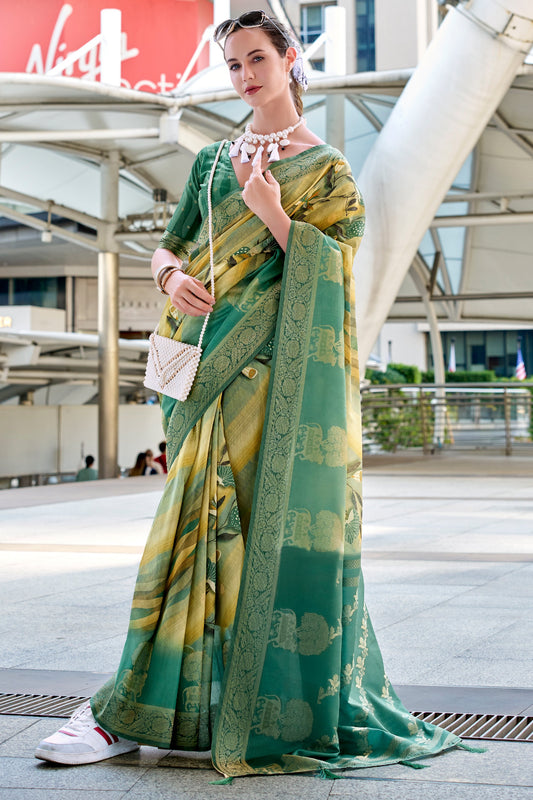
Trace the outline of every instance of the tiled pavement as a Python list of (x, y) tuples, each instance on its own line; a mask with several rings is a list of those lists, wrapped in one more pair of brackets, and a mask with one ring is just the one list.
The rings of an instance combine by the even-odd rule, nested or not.
[[(391, 679), (412, 709), (533, 713), (533, 691), (516, 691), (532, 685), (533, 461), (524, 457), (441, 455), (433, 457), (407, 456), (368, 459), (366, 466), (364, 535), (367, 600)], [(0, 692), (43, 691), (60, 694), (89, 692), (101, 675), (114, 670), (123, 642), (136, 566), (161, 489), (159, 477), (0, 491), (0, 598), (1, 604)], [(303, 797), (309, 800), (347, 796), (363, 800), (467, 800), (525, 800), (533, 797), (533, 747), (524, 742), (488, 742), (486, 754), (452, 751), (427, 761), (431, 768), (417, 771), (399, 765), (347, 773), (344, 779), (331, 781), (305, 775), (243, 778), (226, 787), (209, 783), (218, 777), (207, 760), (149, 748), (97, 764), (74, 768), (48, 765), (33, 758), (35, 743), (58, 727), (57, 719), (0, 716), (0, 800), (180, 800)]]

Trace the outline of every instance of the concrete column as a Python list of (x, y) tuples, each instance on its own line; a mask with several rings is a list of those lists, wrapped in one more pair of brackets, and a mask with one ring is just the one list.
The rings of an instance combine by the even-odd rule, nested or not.
[(65, 315), (66, 319), (65, 330), (69, 332), (75, 331), (75, 322), (74, 317), (75, 313), (74, 304), (74, 277), (68, 274), (65, 279), (65, 304), (66, 308)]
[(103, 239), (103, 247), (98, 256), (98, 291), (99, 383), (98, 420), (98, 468), (99, 478), (117, 478), (118, 468), (118, 414), (119, 392), (119, 354), (118, 343), (119, 331), (118, 308), (119, 278), (119, 263), (118, 246), (114, 239), (114, 234), (118, 218), (118, 196), (119, 162), (118, 152), (112, 151), (106, 163), (102, 164), (101, 195), (102, 216), (106, 223)]
[[(327, 37), (325, 45), (325, 75), (346, 75), (346, 14), (345, 9), (339, 6), (327, 6), (325, 10), (325, 32)], [(336, 94), (332, 93), (326, 95), (326, 142), (343, 152), (345, 145), (345, 120), (344, 105), (345, 99), (344, 94)]]
[[(230, 0), (213, 0), (213, 25), (216, 26), (227, 19), (232, 17), (230, 5)], [(224, 56), (221, 47), (211, 39), (209, 45), (209, 60), (210, 66), (224, 63)]]
[(102, 9), (100, 14), (101, 22), (100, 66), (101, 70), (100, 79), (101, 83), (114, 86), (121, 86), (121, 11), (118, 9)]
[(343, 8), (345, 15), (345, 31), (346, 53), (346, 74), (352, 74), (357, 71), (357, 48), (356, 25), (356, 0), (338, 0), (338, 6)]

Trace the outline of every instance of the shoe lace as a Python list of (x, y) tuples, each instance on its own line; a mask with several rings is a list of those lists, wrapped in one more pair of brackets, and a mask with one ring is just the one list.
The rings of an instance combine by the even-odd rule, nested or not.
[(74, 713), (67, 724), (68, 729), (76, 733), (82, 733), (86, 731), (88, 727), (89, 727), (95, 723), (89, 700), (84, 705), (80, 706)]

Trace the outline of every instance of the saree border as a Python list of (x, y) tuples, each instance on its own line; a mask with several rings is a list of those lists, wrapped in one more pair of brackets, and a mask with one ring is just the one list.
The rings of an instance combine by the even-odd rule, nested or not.
[[(253, 772), (245, 759), (248, 737), (261, 676), (261, 666), (268, 643), (271, 613), (274, 602), (281, 544), (284, 534), (284, 521), (289, 500), (291, 475), (293, 470), (293, 454), (306, 371), (307, 347), (311, 334), (314, 302), (319, 278), (315, 260), (309, 257), (311, 248), (316, 246), (316, 232), (304, 223), (292, 221), (290, 228), (284, 276), (282, 284), (275, 348), (267, 406), (265, 427), (259, 458), (261, 468), (256, 480), (253, 515), (250, 524), (240, 595), (235, 618), (233, 644), (224, 675), (221, 699), (213, 732), (212, 757), (214, 766), (225, 775), (241, 775)], [(243, 610), (246, 605), (246, 619)]]

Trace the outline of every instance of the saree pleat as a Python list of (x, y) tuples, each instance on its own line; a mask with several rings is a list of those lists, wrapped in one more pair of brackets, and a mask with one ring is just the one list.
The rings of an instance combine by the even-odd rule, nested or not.
[[(455, 735), (416, 720), (401, 704), (387, 677), (365, 603), (361, 563), (361, 425), (352, 261), (363, 232), (365, 208), (343, 156), (331, 147), (320, 145), (271, 167), (282, 187), (282, 204), (292, 220), (286, 255), (282, 254), (265, 227), (244, 205), (229, 158), (221, 159), (213, 185), (216, 304), (206, 332), (206, 346), (193, 390), (184, 404), (162, 396), (163, 420), (168, 442), (169, 476), (139, 570), (127, 640), (117, 675), (92, 698), (94, 716), (110, 732), (148, 744), (194, 750), (211, 749), (214, 766), (225, 775), (267, 774), (388, 764), (434, 754), (461, 742)], [(217, 146), (203, 149), (161, 246), (189, 256), (188, 273), (207, 282), (209, 264), (205, 220), (205, 184)], [(159, 328), (160, 333), (194, 343), (202, 319), (181, 316), (167, 303)]]
[(194, 427), (169, 470), (167, 484), (141, 562), (134, 595), (128, 636), (118, 673), (92, 697), (92, 704), (100, 720), (110, 732), (141, 740), (147, 744), (193, 749), (210, 749), (211, 695), (221, 678), (224, 646), (230, 634), (236, 607), (244, 549), (234, 483), (228, 459), (219, 397)]

